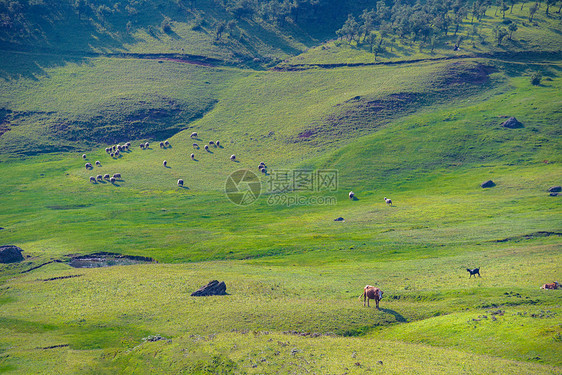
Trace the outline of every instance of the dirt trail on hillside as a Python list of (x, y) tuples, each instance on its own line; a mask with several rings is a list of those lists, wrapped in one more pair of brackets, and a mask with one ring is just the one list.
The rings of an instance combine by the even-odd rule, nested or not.
[(133, 53), (127, 52), (101, 53), (82, 51), (58, 50), (39, 48), (41, 49), (27, 49), (18, 46), (11, 48), (1, 48), (0, 52), (23, 54), (29, 55), (52, 56), (68, 58), (97, 58), (101, 57), (114, 58), (171, 61), (188, 64), (209, 67), (216, 67), (227, 66), (232, 67), (237, 65), (233, 62), (223, 60), (206, 56), (181, 53)]
[(281, 65), (271, 68), (272, 71), (298, 71), (312, 69), (330, 69), (348, 67), (358, 67), (396, 65), (409, 64), (424, 62), (444, 61), (462, 59), (477, 59), (484, 58), (516, 63), (536, 64), (540, 61), (558, 60), (562, 59), (562, 51), (521, 51), (519, 52), (496, 52), (472, 54), (461, 54), (454, 56), (405, 60), (385, 61), (381, 61), (365, 63), (338, 63), (324, 64), (320, 63), (316, 64), (289, 64)]
[[(330, 69), (350, 67), (360, 67), (377, 66), (398, 65), (464, 59), (476, 59), (485, 58), (515, 63), (538, 64), (554, 60), (562, 60), (562, 50), (556, 51), (540, 51), (494, 52), (470, 54), (470, 53), (451, 56), (417, 59), (381, 61), (361, 63), (335, 63), (295, 64), (282, 64), (269, 68), (270, 71), (283, 72), (308, 70), (313, 69)], [(101, 57), (166, 61), (216, 68), (225, 67), (236, 67), (244, 69), (260, 70), (249, 61), (233, 62), (205, 56), (181, 53), (133, 53), (127, 52), (101, 53), (82, 51), (61, 51), (46, 49), (28, 49), (16, 47), (0, 49), (0, 52), (8, 52), (35, 55), (56, 56), (72, 58), (97, 58)]]

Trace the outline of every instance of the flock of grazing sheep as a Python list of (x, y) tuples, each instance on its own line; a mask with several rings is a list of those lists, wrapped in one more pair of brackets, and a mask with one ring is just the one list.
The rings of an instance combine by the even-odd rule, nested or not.
[[(113, 158), (118, 158), (121, 152), (130, 150), (131, 142), (127, 142), (122, 145), (119, 144), (108, 147), (104, 150)], [(121, 178), (121, 173), (116, 173), (111, 176), (108, 174), (103, 175), (99, 174), (96, 176), (90, 176), (89, 181), (94, 184), (105, 180), (111, 181), (109, 182), (114, 183)], [(209, 146), (220, 147), (220, 141), (210, 141), (204, 145), (204, 150), (208, 152)], [(258, 166), (259, 171), (267, 175), (267, 166), (263, 161)], [(159, 143), (159, 147), (163, 149), (170, 147), (170, 141), (166, 140)], [(140, 143), (140, 149), (145, 150), (149, 149), (150, 142)], [(177, 187), (184, 187), (184, 179), (177, 179)], [(87, 162), (85, 165), (86, 169), (94, 169), (91, 163)], [(355, 193), (350, 190), (349, 195), (349, 199), (355, 199)], [(392, 200), (386, 197), (383, 198), (388, 205), (392, 205)], [(198, 137), (198, 132), (192, 132), (190, 137), (193, 139)], [(200, 146), (196, 143), (191, 144), (195, 149), (199, 150)], [(232, 154), (229, 159), (236, 162), (236, 155)], [(195, 160), (195, 154), (192, 152), (190, 156), (191, 160)], [(101, 162), (96, 160), (95, 165), (99, 167), (101, 166)], [(162, 166), (167, 167), (168, 162), (165, 159)], [(83, 153), (82, 158), (86, 159), (87, 155)]]
[[(105, 152), (115, 159), (120, 157), (122, 151), (130, 151), (131, 142), (125, 142), (127, 143), (113, 145), (105, 148)], [(109, 174), (93, 176), (89, 176), (89, 181), (93, 184), (107, 180), (114, 184), (121, 177), (121, 173), (116, 173), (111, 176)], [(220, 141), (209, 141), (209, 143), (204, 145), (205, 151), (209, 152), (209, 146), (213, 146), (216, 148), (220, 147)], [(167, 140), (158, 143), (160, 148), (165, 149), (171, 146), (169, 141)], [(149, 149), (150, 143), (148, 142), (144, 142), (139, 145), (141, 150), (145, 150)], [(267, 173), (266, 166), (262, 161), (259, 166), (259, 170), (263, 173)], [(84, 165), (87, 170), (93, 170), (93, 165), (88, 162)], [(183, 179), (178, 179), (177, 184), (179, 187), (183, 187), (184, 183)], [(196, 132), (192, 132), (190, 138), (198, 138), (198, 133)], [(236, 162), (236, 155), (232, 154), (229, 159)], [(196, 143), (193, 143), (193, 148), (199, 150), (200, 146)], [(101, 161), (95, 161), (96, 167), (101, 167)], [(191, 160), (195, 160), (195, 154), (193, 152), (190, 156)], [(162, 166), (167, 167), (168, 162), (165, 159)], [(87, 155), (83, 153), (82, 158), (87, 160)]]

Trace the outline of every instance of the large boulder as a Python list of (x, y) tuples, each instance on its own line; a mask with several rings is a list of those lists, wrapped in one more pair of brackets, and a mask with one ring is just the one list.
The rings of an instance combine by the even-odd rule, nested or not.
[(492, 180), (489, 180), (484, 182), (481, 184), (482, 189), (483, 188), (490, 188), (496, 186), (496, 185)]
[(553, 186), (551, 187), (546, 191), (551, 192), (562, 192), (562, 186)]
[(200, 288), (196, 291), (191, 294), (191, 296), (201, 296), (222, 295), (226, 295), (226, 286), (225, 282), (219, 282), (216, 280), (212, 280), (214, 281), (211, 281), (206, 285)]
[(22, 249), (16, 246), (12, 245), (7, 245), (3, 246), (0, 246), (0, 263), (10, 263), (19, 262), (24, 260), (24, 258), (21, 253), (22, 253)]
[(503, 127), (511, 129), (520, 128), (524, 127), (522, 126), (524, 125), (520, 122), (514, 117), (511, 117), (500, 125), (504, 126)]

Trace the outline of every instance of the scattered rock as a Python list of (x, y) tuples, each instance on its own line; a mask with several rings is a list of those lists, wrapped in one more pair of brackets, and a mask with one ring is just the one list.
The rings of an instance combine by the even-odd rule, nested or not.
[(222, 295), (226, 295), (226, 286), (225, 282), (219, 282), (216, 280), (212, 280), (214, 281), (211, 281), (206, 285), (200, 288), (196, 291), (191, 294), (191, 296), (201, 296)]
[(562, 186), (553, 186), (551, 187), (546, 191), (553, 193), (551, 192), (562, 192)]
[(21, 253), (22, 253), (22, 249), (16, 246), (12, 245), (8, 245), (4, 246), (0, 246), (0, 263), (9, 263), (20, 262), (24, 260), (24, 258)]
[(161, 336), (160, 334), (155, 334), (157, 335), (149, 335), (148, 337), (142, 338), (142, 341), (147, 342), (154, 342), (164, 340), (170, 342), (171, 342), (171, 340)]
[(343, 217), (339, 217), (335, 219), (333, 220), (335, 221), (345, 221)]
[(482, 189), (483, 188), (490, 188), (496, 186), (496, 185), (492, 180), (489, 180), (484, 182), (481, 184)]
[(503, 127), (511, 129), (522, 128), (523, 128), (523, 124), (520, 122), (514, 117), (511, 117), (500, 125)]

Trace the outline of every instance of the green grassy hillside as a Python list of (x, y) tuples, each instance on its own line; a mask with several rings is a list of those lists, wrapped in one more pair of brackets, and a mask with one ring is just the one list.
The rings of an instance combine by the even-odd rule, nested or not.
[[(485, 43), (451, 56), (444, 37), (433, 54), (412, 52), (414, 34), (396, 39), (396, 56), (383, 51), (376, 58), (359, 39), (318, 44), (340, 28), (347, 13), (360, 14), (363, 4), (347, 5), (321, 29), (313, 30), (314, 3), (331, 13), (333, 2), (300, 2), (301, 10), (292, 10), (282, 22), (248, 2), (248, 14), (234, 2), (137, 2), (147, 12), (131, 13), (122, 1), (110, 12), (77, 14), (74, 8), (53, 8), (77, 16), (52, 29), (46, 28), (56, 11), (40, 18), (18, 18), (18, 25), (37, 27), (16, 35), (3, 29), (0, 92), (0, 243), (21, 246), (26, 257), (21, 263), (0, 264), (0, 373), (195, 373), (503, 373), (548, 374), (561, 372), (561, 291), (539, 289), (542, 284), (560, 279), (562, 220), (559, 198), (546, 190), (561, 183), (562, 66), (556, 51), (560, 18), (553, 7), (547, 17), (543, 3), (532, 24), (522, 25), (531, 3), (518, 4), (505, 16), (522, 23), (516, 34), (529, 42), (494, 47), (489, 32), (504, 19), (491, 8), (479, 22)], [(228, 176), (241, 168), (258, 174), (262, 194), (249, 206), (233, 204), (224, 192)], [(150, 263), (96, 268), (71, 268), (70, 258), (103, 252), (153, 258)], [(293, 183), (293, 171), (337, 173), (337, 185), (296, 185), (281, 193), (275, 189), (287, 170)], [(379, 310), (364, 307), (357, 298), (366, 284), (379, 286), (385, 293)], [(227, 284), (226, 296), (190, 297), (191, 293), (214, 278)], [(215, 42), (214, 24), (232, 19), (245, 37), (237, 40), (227, 33)], [(129, 141), (132, 148), (112, 158), (104, 148)], [(118, 180), (89, 182), (90, 176), (120, 173)], [(516, 129), (501, 126), (511, 116), (522, 122)], [(482, 277), (470, 279), (466, 269), (479, 267)], [(62, 26), (80, 31), (63, 39)], [(171, 32), (161, 29), (164, 18), (170, 17)], [(496, 187), (484, 189), (479, 184), (491, 178)], [(458, 27), (463, 35), (469, 26), (466, 16)], [(122, 34), (130, 18), (134, 23), (129, 35)], [(530, 82), (536, 72), (543, 74), (539, 84)], [(257, 170), (261, 161), (267, 164), (267, 175)], [(280, 57), (287, 61), (267, 71)], [(318, 46), (301, 55), (298, 51), (313, 45)]]

